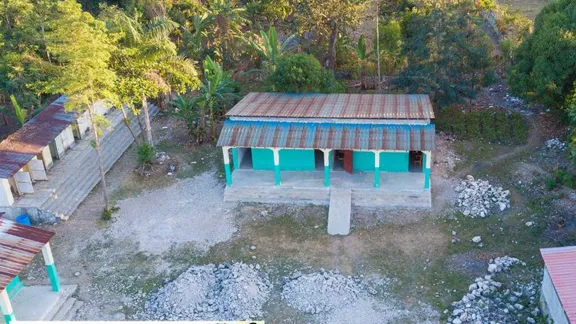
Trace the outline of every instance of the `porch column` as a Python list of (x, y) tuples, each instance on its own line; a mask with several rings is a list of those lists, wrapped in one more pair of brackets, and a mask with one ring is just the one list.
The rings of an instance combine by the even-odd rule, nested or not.
[(423, 166), (423, 171), (425, 178), (424, 182), (424, 186), (425, 190), (430, 188), (430, 180), (431, 164), (432, 158), (431, 151), (423, 151), (423, 162), (424, 168)]
[(229, 151), (230, 147), (228, 147), (224, 146), (223, 148), (222, 146), (224, 164), (226, 180), (226, 184), (227, 186), (231, 186), (232, 184), (231, 171), (230, 166), (229, 155)]
[(278, 187), (281, 183), (280, 170), (280, 167), (279, 162), (280, 164), (279, 157), (279, 148), (272, 148), (273, 153), (274, 157), (274, 163), (275, 179), (275, 183)]
[(330, 155), (331, 149), (322, 149), (323, 154), (324, 158), (324, 186), (329, 188), (330, 184)]
[(0, 307), (4, 315), (4, 319), (6, 323), (6, 324), (10, 324), (11, 322), (15, 322), (16, 320), (7, 291), (5, 288), (0, 294)]
[(379, 188), (380, 182), (380, 151), (376, 150), (377, 151), (373, 151), (375, 155), (375, 162), (374, 175), (375, 179), (374, 186), (375, 188)]
[(4, 178), (0, 178), (0, 206), (10, 206), (14, 204), (14, 198), (11, 191), (10, 186), (9, 180)]
[(46, 267), (49, 278), (53, 291), (57, 292), (61, 289), (57, 271), (52, 254), (50, 244), (46, 243), (42, 248), (42, 252)]
[(233, 147), (231, 150), (232, 152), (233, 164), (234, 170), (240, 169), (239, 168), (239, 151), (237, 147)]

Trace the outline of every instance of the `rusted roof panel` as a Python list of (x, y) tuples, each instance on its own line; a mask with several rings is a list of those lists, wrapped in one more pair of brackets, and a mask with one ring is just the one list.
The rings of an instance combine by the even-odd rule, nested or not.
[(370, 150), (391, 150), (418, 151), (433, 150), (435, 143), (435, 128), (433, 124), (421, 125), (358, 124), (326, 123), (307, 123), (247, 121), (227, 120), (224, 125), (218, 141), (218, 146), (300, 148)]
[(64, 104), (67, 99), (63, 96), (45, 108), (17, 131), (0, 143), (0, 178), (9, 178), (24, 166), (35, 156), (41, 153), (42, 149), (51, 143), (62, 131), (75, 122), (77, 114), (64, 111)]
[(29, 226), (19, 224), (12, 221), (0, 218), (0, 291), (4, 290), (9, 283), (30, 263), (36, 254), (40, 252), (43, 246), (54, 236), (53, 232)]
[(226, 116), (235, 117), (302, 118), (368, 119), (434, 119), (434, 114), (429, 96), (418, 94), (307, 94), (285, 93), (249, 93), (228, 112)]
[(541, 253), (559, 298), (570, 323), (576, 323), (576, 246), (570, 246), (566, 247), (550, 248), (540, 249)]

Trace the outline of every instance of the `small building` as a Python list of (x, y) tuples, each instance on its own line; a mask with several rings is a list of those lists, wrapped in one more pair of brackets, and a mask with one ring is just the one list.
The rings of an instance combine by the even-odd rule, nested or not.
[(576, 324), (576, 246), (567, 246), (569, 247), (545, 248), (540, 250), (545, 265), (540, 298), (541, 306), (543, 313), (547, 318), (549, 323), (560, 324)]
[[(3, 315), (6, 324), (13, 322), (20, 315), (30, 320), (29, 314), (43, 313), (43, 307), (53, 307), (52, 303), (38, 304), (39, 300), (58, 300), (61, 288), (49, 241), (54, 236), (53, 232), (16, 223), (12, 221), (0, 218), (0, 311)], [(35, 256), (40, 252), (42, 253), (51, 287), (34, 291), (36, 298), (27, 297), (17, 306), (13, 304), (13, 300), (26, 289), (20, 280), (19, 275), (32, 261)], [(22, 310), (22, 314), (16, 314), (18, 309)], [(48, 298), (42, 298), (38, 295), (46, 295)], [(38, 321), (42, 318), (33, 318)]]
[(223, 150), (227, 186), (224, 200), (232, 201), (330, 203), (330, 189), (339, 188), (350, 190), (352, 204), (362, 206), (384, 206), (431, 207), (430, 176), (435, 139), (434, 114), (428, 95), (402, 94), (304, 94), (282, 93), (249, 93), (229, 111), (218, 141)]

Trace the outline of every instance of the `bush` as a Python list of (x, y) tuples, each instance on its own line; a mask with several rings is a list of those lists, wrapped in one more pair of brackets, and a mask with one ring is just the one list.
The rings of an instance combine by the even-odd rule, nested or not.
[(545, 186), (548, 191), (552, 191), (553, 190), (557, 187), (557, 183), (555, 179), (551, 177), (549, 177), (545, 179)]
[(151, 162), (154, 156), (154, 147), (146, 143), (142, 143), (138, 148), (137, 152), (138, 156), (138, 164), (143, 165)]
[(568, 171), (563, 169), (559, 169), (554, 173), (555, 179), (557, 184), (562, 185), (568, 188), (574, 188), (574, 175)]
[(457, 107), (450, 107), (439, 111), (435, 124), (438, 130), (452, 134), (463, 139), (472, 140), (481, 140), (489, 142), (497, 142), (509, 144), (518, 144), (526, 142), (528, 134), (528, 127), (520, 114), (516, 113), (508, 113), (492, 109), (470, 112), (465, 113)]
[(269, 77), (269, 82), (272, 83), (274, 91), (285, 92), (294, 92), (298, 93), (303, 92), (329, 93), (344, 92), (344, 87), (339, 83), (331, 72), (325, 70), (317, 59), (313, 56), (309, 54), (284, 54), (278, 58), (276, 69)]

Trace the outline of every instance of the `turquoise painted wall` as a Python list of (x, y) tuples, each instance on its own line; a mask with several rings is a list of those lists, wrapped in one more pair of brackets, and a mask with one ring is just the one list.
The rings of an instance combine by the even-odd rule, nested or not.
[(311, 170), (315, 170), (315, 166), (314, 151), (313, 149), (299, 150), (301, 149), (287, 149), (283, 150), (280, 150), (279, 154), (280, 160), (280, 169), (283, 170), (302, 171)]
[[(380, 171), (393, 172), (409, 172), (409, 152), (380, 152)], [(375, 159), (373, 152), (355, 151), (353, 153), (353, 170), (358, 172), (367, 171), (374, 171)]]
[(254, 170), (274, 170), (273, 151), (269, 149), (259, 148), (252, 148), (252, 161)]
[(409, 172), (409, 152), (381, 152), (380, 157), (380, 170), (390, 172)]
[(353, 154), (353, 171), (357, 172), (358, 170), (359, 172), (366, 171), (374, 171), (375, 161), (374, 152), (354, 151)]
[[(290, 170), (294, 171), (315, 170), (314, 150), (310, 149), (304, 150), (299, 150), (286, 149), (284, 150), (280, 150), (279, 154), (280, 160), (280, 169), (284, 171)], [(274, 166), (273, 151), (269, 149), (256, 148), (252, 148), (252, 154), (253, 170), (274, 170)]]

